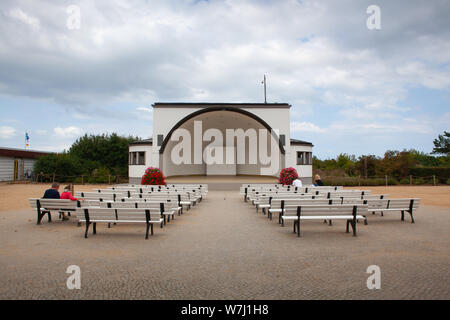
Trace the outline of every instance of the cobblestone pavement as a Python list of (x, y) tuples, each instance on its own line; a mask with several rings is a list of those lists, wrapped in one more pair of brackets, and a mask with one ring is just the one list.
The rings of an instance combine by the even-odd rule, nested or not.
[[(97, 226), (97, 235), (83, 239), (84, 227), (78, 229), (74, 220), (63, 222), (55, 218), (53, 223), (35, 224), (35, 213), (31, 210), (0, 212), (0, 299), (450, 299), (450, 257), (450, 209), (441, 207), (423, 207), (417, 212), (415, 224), (400, 221), (400, 213), (393, 213), (383, 216), (369, 216), (369, 225), (358, 224), (358, 238), (345, 233), (345, 222), (336, 222), (331, 226), (318, 222), (306, 222), (302, 228), (303, 236), (298, 239), (292, 232), (292, 224), (281, 228), (275, 220), (271, 221), (248, 204), (244, 203), (237, 192), (210, 191), (204, 201), (162, 229), (156, 228), (155, 235), (148, 240), (144, 240), (145, 227), (141, 225), (117, 225), (109, 229), (104, 225)], [(66, 268), (70, 265), (78, 265), (81, 269), (81, 290), (68, 290)], [(381, 268), (381, 290), (369, 290), (366, 286), (368, 266), (374, 264)]]

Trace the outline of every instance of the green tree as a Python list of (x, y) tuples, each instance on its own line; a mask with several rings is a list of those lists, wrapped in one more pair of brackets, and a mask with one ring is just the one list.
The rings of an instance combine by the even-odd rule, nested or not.
[(448, 156), (450, 155), (450, 132), (444, 131), (444, 135), (438, 135), (438, 139), (434, 139), (433, 143), (435, 147), (433, 149), (432, 154), (442, 154)]
[(90, 174), (96, 169), (101, 168), (105, 168), (115, 175), (128, 175), (128, 157), (129, 143), (133, 141), (139, 140), (139, 138), (131, 137), (123, 137), (119, 136), (115, 133), (110, 135), (106, 134), (98, 135), (85, 135), (77, 140), (71, 147), (69, 151), (70, 156), (79, 159), (80, 162), (83, 168), (83, 173)]
[(72, 157), (66, 153), (60, 154), (50, 154), (39, 158), (36, 162), (34, 168), (34, 172), (38, 174), (42, 173), (47, 174), (54, 174), (54, 173), (58, 176), (72, 176), (81, 174), (82, 170), (81, 165), (78, 159)]

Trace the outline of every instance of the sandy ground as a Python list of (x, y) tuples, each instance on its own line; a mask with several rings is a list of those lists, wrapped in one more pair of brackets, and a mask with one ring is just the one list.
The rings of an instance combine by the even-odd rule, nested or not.
[[(28, 198), (38, 198), (42, 197), (46, 189), (50, 188), (50, 184), (12, 184), (2, 183), (0, 186), (0, 211), (10, 210), (21, 209), (29, 207)], [(75, 187), (75, 191), (90, 191), (96, 188), (105, 188), (108, 186), (102, 185), (80, 185)], [(60, 192), (63, 192), (64, 184), (60, 188)]]
[(352, 189), (371, 190), (371, 194), (388, 194), (390, 198), (409, 198), (413, 197), (421, 199), (421, 205), (428, 205), (437, 206), (450, 207), (450, 186), (390, 186), (386, 187), (382, 186), (377, 186), (375, 187), (347, 187), (344, 189)]
[[(413, 197), (421, 198), (421, 205), (428, 205), (450, 207), (450, 186), (391, 186), (387, 187), (364, 187), (358, 188), (364, 190), (371, 190), (373, 194), (389, 194), (390, 198)], [(49, 184), (0, 184), (0, 211), (22, 209), (29, 208), (28, 198), (41, 197), (46, 189), (49, 188)], [(106, 188), (106, 185), (76, 185), (74, 191), (90, 191), (96, 188)], [(167, 182), (189, 183), (194, 180), (200, 183), (204, 183), (209, 180), (186, 178), (170, 178)], [(265, 183), (273, 182), (273, 179), (264, 177), (252, 177), (250, 182), (257, 183)], [(216, 180), (224, 183), (231, 182), (235, 182), (236, 178), (224, 177)], [(349, 187), (345, 189), (359, 189), (356, 187)], [(242, 181), (247, 178), (241, 177)]]
[[(415, 215), (416, 223), (412, 224), (408, 214), (402, 222), (399, 213), (368, 215), (369, 225), (357, 223), (358, 237), (345, 233), (345, 221), (335, 221), (331, 227), (319, 220), (302, 223), (302, 237), (298, 238), (292, 231), (292, 223), (287, 223), (284, 228), (277, 224), (277, 219), (270, 220), (248, 203), (244, 202), (238, 191), (210, 191), (201, 203), (168, 224), (163, 229), (155, 228), (155, 234), (148, 240), (144, 240), (145, 226), (136, 224), (98, 225), (96, 235), (92, 235), (92, 227), (88, 239), (83, 239), (85, 227), (78, 227), (74, 215), (67, 221), (60, 221), (55, 213), (52, 224), (45, 219), (41, 225), (36, 225), (36, 213), (29, 208), (0, 212), (0, 299), (187, 299), (191, 300), (214, 299), (441, 299), (450, 299), (450, 250), (449, 246), (450, 210), (444, 207), (421, 206)], [(40, 194), (45, 186), (2, 186), (2, 194), (18, 200), (30, 193)], [(81, 271), (81, 290), (69, 290), (65, 284), (69, 276), (66, 271), (70, 265), (79, 266)], [(371, 265), (378, 265), (381, 271), (381, 290), (369, 290), (366, 285), (369, 275), (366, 268)]]

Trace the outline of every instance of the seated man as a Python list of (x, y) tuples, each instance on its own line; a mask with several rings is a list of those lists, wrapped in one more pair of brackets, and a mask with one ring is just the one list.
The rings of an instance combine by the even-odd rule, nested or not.
[[(55, 182), (52, 185), (51, 189), (47, 189), (44, 194), (43, 199), (61, 199), (60, 194), (58, 190), (59, 190), (60, 184)], [(62, 221), (69, 220), (68, 217), (67, 218), (63, 212), (62, 215)], [(40, 210), (47, 211), (46, 209), (42, 208)]]
[(44, 194), (43, 199), (60, 199), (59, 187), (60, 187), (59, 183), (54, 182), (52, 185), (51, 189), (47, 189)]

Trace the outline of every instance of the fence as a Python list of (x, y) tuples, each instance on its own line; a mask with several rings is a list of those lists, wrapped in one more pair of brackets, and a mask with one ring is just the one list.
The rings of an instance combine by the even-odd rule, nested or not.
[(431, 185), (435, 186), (442, 185), (450, 185), (450, 179), (445, 177), (431, 176), (414, 176), (410, 175), (405, 177), (397, 177), (385, 175), (385, 176), (378, 177), (374, 176), (368, 177), (359, 176), (353, 177), (322, 176), (322, 180), (325, 185), (359, 186), (378, 186), (401, 185)]
[(29, 181), (41, 183), (48, 183), (57, 182), (61, 183), (90, 184), (111, 184), (128, 183), (129, 181), (129, 176), (107, 175), (89, 175), (69, 176), (53, 174), (38, 174), (30, 178)]

